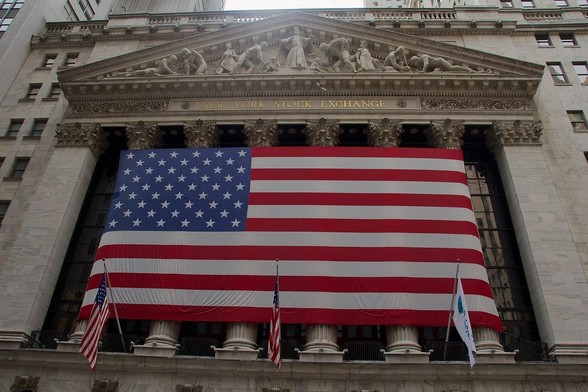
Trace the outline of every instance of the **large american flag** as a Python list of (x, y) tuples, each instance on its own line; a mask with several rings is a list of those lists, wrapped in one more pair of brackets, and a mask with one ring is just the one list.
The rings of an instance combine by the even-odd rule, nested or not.
[[(106, 260), (120, 318), (230, 322), (267, 322), (272, 312), (267, 300), (274, 286), (273, 260), (281, 260), (281, 317), (283, 323), (350, 325), (403, 325), (442, 326), (447, 324), (457, 260), (460, 268), (473, 326), (501, 328), (488, 280), (469, 193), (461, 151), (431, 148), (289, 147), (254, 148), (169, 149), (122, 151), (116, 189), (96, 258)], [(80, 317), (87, 317), (102, 274), (102, 263), (94, 264)]]

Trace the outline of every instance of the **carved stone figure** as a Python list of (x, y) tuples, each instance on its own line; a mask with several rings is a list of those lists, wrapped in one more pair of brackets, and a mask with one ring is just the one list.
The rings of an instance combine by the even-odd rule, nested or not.
[(248, 49), (240, 55), (239, 60), (233, 69), (231, 73), (257, 73), (262, 72), (266, 64), (266, 62), (263, 57), (263, 52), (268, 46), (267, 42), (264, 41)]
[(367, 47), (368, 44), (367, 41), (363, 40), (360, 45), (356, 52), (355, 56), (357, 65), (357, 72), (366, 71), (376, 71), (375, 62), (378, 60), (373, 59), (369, 50)]
[(163, 58), (156, 67), (152, 67), (125, 72), (113, 72), (108, 76), (115, 77), (161, 77), (165, 75), (176, 74), (174, 70), (178, 63), (178, 59), (176, 55), (172, 55), (168, 58)]
[(424, 54), (420, 56), (415, 56), (411, 57), (410, 62), (410, 66), (417, 70), (421, 72), (432, 72), (439, 68), (442, 71), (458, 71), (472, 73), (477, 72), (469, 67), (463, 66), (459, 66), (453, 65), (443, 58), (439, 57), (434, 57)]
[(279, 70), (281, 66), (281, 65), (277, 58), (275, 57), (271, 57), (270, 61), (267, 63), (266, 64), (264, 68), (264, 72), (274, 72)]
[(226, 49), (221, 58), (220, 65), (216, 70), (216, 73), (230, 73), (234, 69), (238, 62), (239, 57), (236, 53), (232, 48), (232, 43), (225, 43), (225, 49)]
[(403, 46), (398, 46), (394, 51), (390, 52), (384, 61), (383, 67), (384, 71), (390, 71), (407, 72), (411, 69), (408, 65), (408, 62), (406, 56), (406, 51)]
[(328, 43), (321, 43), (319, 50), (319, 54), (311, 65), (311, 69), (317, 72), (346, 72), (344, 71), (353, 72), (358, 72), (351, 61), (351, 57), (349, 52), (350, 48), (349, 42), (346, 38), (342, 37), (334, 39)]
[(183, 48), (178, 58), (182, 62), (184, 74), (186, 75), (197, 74), (203, 74), (207, 68), (207, 64), (203, 57), (195, 50), (191, 50), (187, 48)]
[(312, 44), (313, 35), (307, 38), (301, 35), (299, 27), (295, 26), (293, 29), (292, 35), (285, 39), (282, 39), (280, 43), (278, 61), (285, 66), (296, 69), (306, 69), (307, 67), (306, 54), (312, 52), (313, 45)]

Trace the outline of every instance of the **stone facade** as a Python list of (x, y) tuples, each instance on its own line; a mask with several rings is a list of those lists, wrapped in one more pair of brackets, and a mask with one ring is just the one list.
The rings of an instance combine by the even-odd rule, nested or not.
[[(572, 3), (569, 8), (512, 9), (464, 7), (437, 12), (423, 9), (195, 14), (119, 15), (103, 22), (104, 28), (84, 36), (89, 24), (48, 24), (43, 34), (32, 36), (30, 53), (0, 105), (0, 158), (0, 200), (9, 202), (0, 231), (0, 391), (202, 391), (229, 392), (260, 391), (324, 392), (339, 391), (585, 391), (588, 356), (588, 181), (585, 153), (588, 149), (586, 124), (573, 127), (567, 112), (588, 111), (588, 96), (582, 81), (588, 36), (581, 27), (572, 31), (569, 26), (587, 26), (584, 9)], [(498, 164), (540, 335), (548, 350), (540, 363), (514, 363), (514, 353), (505, 353), (494, 331), (476, 330), (479, 346), (478, 364), (471, 370), (466, 362), (433, 362), (418, 342), (418, 332), (408, 325), (386, 329), (383, 361), (347, 361), (337, 342), (337, 326), (319, 325), (308, 328), (306, 345), (297, 360), (284, 360), (279, 373), (269, 361), (259, 358), (258, 324), (238, 323), (227, 325), (227, 339), (213, 348), (216, 358), (177, 355), (181, 324), (151, 319), (150, 336), (130, 353), (100, 352), (97, 373), (91, 373), (83, 357), (76, 350), (84, 323), (64, 328), (70, 342), (59, 342), (57, 350), (27, 346), (33, 331), (42, 329), (98, 159), (108, 152), (109, 144), (123, 141), (130, 150), (163, 145), (179, 128), (188, 147), (218, 146), (226, 136), (242, 132), (242, 146), (276, 146), (286, 132), (299, 132), (306, 145), (338, 147), (364, 131), (366, 145), (401, 149), (404, 141), (421, 132), (420, 141), (436, 148), (460, 149), (477, 134)], [(293, 31), (313, 39), (311, 50), (306, 40), (299, 54), (314, 50), (313, 57), (286, 67), (279, 63), (280, 50), (291, 56)], [(77, 52), (77, 67), (37, 69), (47, 53), (64, 57)], [(566, 83), (555, 83), (544, 63), (560, 62), (568, 78)], [(13, 178), (12, 161), (25, 158), (29, 163), (22, 178)], [(41, 136), (27, 133), (38, 120), (47, 120)], [(59, 82), (64, 93), (55, 98), (50, 91)], [(537, 47), (547, 30), (551, 45)], [(19, 132), (8, 133), (9, 125), (22, 121)], [(224, 61), (227, 51), (234, 51), (233, 63)], [(36, 96), (30, 96), (30, 84), (40, 87)], [(570, 33), (577, 44), (568, 46)]]

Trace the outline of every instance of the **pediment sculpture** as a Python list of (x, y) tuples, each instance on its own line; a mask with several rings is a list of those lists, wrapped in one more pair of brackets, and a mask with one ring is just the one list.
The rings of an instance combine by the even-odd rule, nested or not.
[(225, 50), (219, 60), (213, 62), (210, 68), (201, 53), (193, 49), (185, 48), (178, 53), (162, 58), (152, 66), (129, 70), (112, 72), (106, 77), (158, 77), (209, 74), (254, 74), (285, 71), (296, 72), (335, 73), (348, 72), (356, 73), (363, 72), (428, 73), (438, 72), (457, 73), (492, 73), (491, 69), (475, 69), (469, 66), (454, 64), (446, 58), (409, 50), (402, 46), (397, 46), (386, 55), (372, 53), (369, 42), (363, 39), (354, 51), (348, 39), (344, 37), (335, 38), (327, 42), (317, 42), (312, 34), (306, 38), (296, 25), (286, 38), (279, 39), (272, 49), (267, 42), (260, 42), (239, 53), (233, 49), (231, 43), (225, 43)]

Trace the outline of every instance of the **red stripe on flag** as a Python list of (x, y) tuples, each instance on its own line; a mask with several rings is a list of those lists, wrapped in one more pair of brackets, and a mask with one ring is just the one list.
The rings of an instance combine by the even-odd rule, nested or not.
[(340, 147), (335, 148), (313, 147), (288, 147), (290, 148), (260, 147), (252, 148), (252, 155), (254, 158), (261, 157), (306, 157), (310, 158), (331, 157), (353, 158), (357, 157), (374, 158), (421, 158), (438, 159), (463, 160), (463, 154), (461, 150), (452, 149), (430, 148), (402, 148), (368, 147), (363, 148), (353, 147)]

